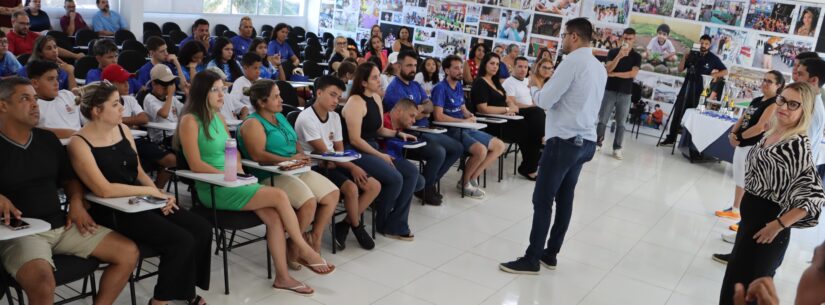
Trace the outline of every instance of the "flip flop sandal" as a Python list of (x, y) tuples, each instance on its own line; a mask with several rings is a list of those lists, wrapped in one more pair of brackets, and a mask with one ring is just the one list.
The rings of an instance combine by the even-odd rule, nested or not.
[(298, 290), (301, 289), (311, 288), (302, 283), (300, 285), (291, 287), (278, 287), (273, 284), (272, 287), (277, 290), (281, 290), (308, 297), (310, 297), (314, 295), (314, 290), (313, 290), (309, 292), (302, 292)]
[[(299, 258), (296, 262), (306, 267), (311, 271), (319, 275), (327, 275), (333, 273), (335, 270), (335, 266), (330, 266), (327, 262), (326, 260), (322, 259), (323, 263), (319, 264), (309, 264), (308, 262), (301, 258)], [(316, 270), (316, 268), (321, 267), (325, 266), (330, 269), (326, 272), (320, 272)]]
[(201, 302), (204, 301), (203, 305), (207, 305), (207, 304), (203, 298), (201, 296), (197, 295), (196, 296), (196, 297), (187, 304), (192, 305), (201, 305)]

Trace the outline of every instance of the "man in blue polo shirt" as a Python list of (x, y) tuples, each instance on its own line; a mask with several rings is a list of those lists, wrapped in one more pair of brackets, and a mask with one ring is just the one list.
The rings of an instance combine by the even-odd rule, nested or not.
[(289, 33), (289, 28), (287, 24), (283, 23), (278, 23), (275, 27), (272, 33), (271, 41), (268, 45), (267, 55), (272, 56), (280, 55), (280, 59), (282, 64), (289, 61), (296, 67), (299, 65), (299, 60), (289, 43), (286, 40)]
[[(193, 24), (191, 28), (192, 34), (181, 41), (179, 45), (182, 47), (183, 46), (190, 41), (196, 41), (202, 44), (202, 45), (207, 51), (207, 53), (211, 52), (212, 47), (214, 43), (214, 38), (210, 37), (209, 31), (210, 25), (208, 21), (204, 19), (197, 19)], [(208, 58), (208, 54), (204, 54), (207, 55)]]
[[(450, 138), (461, 145), (462, 151), (468, 151), (471, 155), (464, 167), (463, 177), (464, 185), (459, 181), (457, 188), (466, 196), (477, 199), (483, 199), (486, 194), (477, 184), (477, 178), (504, 152), (505, 144), (499, 139), (483, 131), (471, 129), (463, 130), (452, 128), (445, 134)], [(435, 121), (450, 122), (461, 122), (470, 123), (475, 122), (475, 117), (467, 108), (464, 102), (464, 92), (462, 83), (464, 72), (461, 58), (453, 54), (442, 59), (442, 64), (445, 74), (445, 79), (438, 83), (432, 90), (432, 99), (434, 107), (433, 117)]]
[[(461, 144), (448, 136), (440, 134), (423, 133), (417, 136), (428, 143), (425, 147), (409, 151), (410, 157), (425, 161), (424, 174), (426, 185), (423, 191), (416, 192), (416, 196), (423, 198), (425, 204), (440, 205), (443, 196), (437, 191), (436, 184), (456, 161), (460, 158), (463, 151)], [(420, 84), (414, 81), (417, 67), (418, 56), (413, 50), (405, 50), (398, 54), (397, 61), (400, 66), (400, 73), (388, 86), (383, 102), (385, 111), (390, 111), (400, 99), (411, 99), (420, 109), (422, 104), (432, 102)], [(429, 125), (429, 115), (417, 120), (415, 125), (425, 127)]]
[[(162, 38), (154, 36), (147, 39), (146, 46), (149, 51), (150, 60), (137, 71), (137, 79), (140, 86), (146, 86), (151, 79), (151, 71), (154, 66), (158, 64), (164, 64), (168, 66), (175, 76), (183, 75), (183, 70), (175, 54), (169, 54), (167, 48), (166, 42)], [(188, 92), (188, 83), (184, 78), (179, 78), (179, 86), (184, 92)]]
[(110, 10), (109, 1), (107, 0), (97, 0), (97, 4), (99, 11), (94, 15), (92, 25), (93, 23), (93, 30), (101, 36), (113, 36), (119, 29), (127, 29), (128, 27), (125, 21), (116, 11)]
[(245, 53), (246, 54), (253, 39), (253, 33), (254, 29), (252, 21), (249, 16), (243, 16), (240, 21), (238, 35), (231, 38), (230, 41), (233, 45), (234, 49), (234, 54), (239, 62)]

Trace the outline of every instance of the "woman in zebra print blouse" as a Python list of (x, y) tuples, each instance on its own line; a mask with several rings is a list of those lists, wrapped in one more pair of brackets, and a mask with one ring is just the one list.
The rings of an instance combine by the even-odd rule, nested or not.
[(790, 239), (790, 228), (808, 228), (816, 225), (825, 197), (820, 179), (816, 172), (806, 131), (810, 123), (815, 97), (814, 88), (805, 83), (792, 83), (785, 88), (776, 100), (777, 110), (764, 137), (748, 154), (745, 179), (745, 194), (742, 201), (740, 226), (724, 278), (719, 304), (733, 304), (734, 285), (739, 282), (746, 286), (759, 277), (774, 276), (776, 269), (780, 266)]

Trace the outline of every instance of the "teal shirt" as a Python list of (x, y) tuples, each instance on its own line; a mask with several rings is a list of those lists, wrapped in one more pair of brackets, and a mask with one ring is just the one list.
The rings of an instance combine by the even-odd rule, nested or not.
[[(296, 145), (297, 141), (297, 134), (284, 116), (280, 113), (274, 114), (279, 125), (275, 125), (271, 123), (256, 112), (248, 116), (246, 120), (254, 119), (259, 121), (263, 126), (266, 137), (265, 151), (286, 158), (293, 156), (297, 153)], [(251, 159), (250, 155), (245, 147), (242, 133), (238, 133), (238, 144), (243, 158), (247, 159)], [(270, 177), (271, 173), (257, 170), (251, 172), (257, 177), (262, 180)]]

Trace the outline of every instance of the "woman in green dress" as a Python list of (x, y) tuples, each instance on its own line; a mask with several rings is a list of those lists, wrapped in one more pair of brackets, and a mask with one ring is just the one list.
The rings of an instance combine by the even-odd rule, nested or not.
[[(175, 146), (182, 149), (191, 170), (197, 173), (223, 173), (225, 149), (225, 143), (230, 138), (224, 119), (218, 114), (224, 102), (225, 88), (220, 76), (210, 71), (202, 71), (193, 77), (188, 99), (175, 136)], [(313, 293), (313, 289), (289, 276), (286, 261), (286, 239), (284, 230), (291, 236), (302, 236), (296, 215), (285, 192), (277, 188), (253, 184), (248, 186), (229, 188), (215, 187), (216, 207), (221, 210), (240, 211), (254, 211), (267, 227), (267, 244), (275, 263), (276, 277), (272, 286), (277, 289), (283, 289), (305, 295)], [(319, 274), (330, 274), (336, 267), (329, 264), (301, 238), (295, 238), (295, 245), (298, 250), (298, 262)], [(209, 184), (196, 182), (195, 187), (203, 204), (209, 206), (213, 205)], [(243, 173), (239, 157), (236, 171)]]

